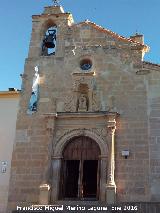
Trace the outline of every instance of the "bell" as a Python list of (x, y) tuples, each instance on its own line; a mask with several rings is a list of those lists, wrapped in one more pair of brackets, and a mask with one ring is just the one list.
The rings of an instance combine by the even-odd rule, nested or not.
[(53, 36), (51, 35), (47, 35), (45, 39), (44, 38), (44, 43), (47, 48), (54, 48), (55, 47), (54, 40)]
[(56, 40), (56, 31), (54, 30), (48, 30), (49, 35), (46, 35), (45, 40), (44, 38), (44, 43), (45, 47), (50, 48), (54, 48), (55, 46), (54, 40)]

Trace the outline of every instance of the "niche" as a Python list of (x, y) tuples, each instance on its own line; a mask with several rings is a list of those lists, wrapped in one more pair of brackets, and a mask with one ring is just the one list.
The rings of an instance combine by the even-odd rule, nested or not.
[(84, 112), (88, 111), (89, 107), (89, 103), (88, 92), (89, 88), (88, 90), (88, 85), (86, 84), (80, 84), (78, 87), (77, 103), (77, 111), (80, 112)]

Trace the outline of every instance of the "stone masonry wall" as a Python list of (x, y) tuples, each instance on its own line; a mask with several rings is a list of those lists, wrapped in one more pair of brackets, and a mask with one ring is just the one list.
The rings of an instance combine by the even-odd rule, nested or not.
[(49, 166), (49, 144), (50, 140), (48, 136), (48, 133), (46, 129), (46, 122), (42, 119), (33, 114), (32, 118), (25, 116), (18, 119), (16, 134), (16, 143), (14, 147), (12, 159), (12, 164), (10, 185), (9, 198), (9, 208), (14, 209), (17, 203), (18, 205), (26, 204), (28, 205), (32, 203), (38, 204), (39, 194), (39, 187), (46, 179), (47, 170)]
[[(160, 69), (158, 66), (155, 71), (153, 71), (146, 76), (147, 87), (148, 91), (148, 105), (149, 125), (149, 133), (150, 141), (149, 145), (150, 155), (149, 154), (150, 160), (150, 186), (151, 192), (150, 196), (152, 201), (159, 201), (160, 197), (160, 153), (160, 103), (160, 88), (159, 84), (160, 78)], [(155, 69), (155, 67), (152, 68)]]

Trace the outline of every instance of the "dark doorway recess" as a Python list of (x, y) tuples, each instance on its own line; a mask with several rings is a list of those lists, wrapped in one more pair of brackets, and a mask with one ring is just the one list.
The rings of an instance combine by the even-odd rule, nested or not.
[(63, 154), (63, 158), (61, 174), (60, 189), (60, 199), (69, 199), (74, 200), (83, 199), (89, 200), (98, 199), (99, 193), (99, 170), (100, 172), (99, 164), (99, 160), (100, 150), (98, 144), (92, 139), (88, 137), (80, 136), (82, 137), (77, 137), (69, 141), (64, 150)]
[(68, 160), (66, 161), (65, 162), (65, 166), (64, 175), (65, 173), (64, 180), (64, 196), (69, 198), (73, 198), (78, 196), (78, 186), (79, 170), (79, 165), (80, 161), (78, 160)]
[(96, 198), (97, 194), (97, 177), (98, 161), (96, 160), (85, 160), (83, 164), (83, 182), (82, 180), (83, 186), (83, 197), (90, 198)]

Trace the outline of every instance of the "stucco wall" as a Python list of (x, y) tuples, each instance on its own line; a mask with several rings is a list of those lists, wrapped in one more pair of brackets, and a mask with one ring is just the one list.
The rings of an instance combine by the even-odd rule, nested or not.
[[(12, 153), (14, 140), (15, 133), (16, 121), (18, 106), (19, 99), (18, 95), (17, 95), (13, 97), (9, 96), (9, 97), (6, 95), (2, 97), (2, 94), (0, 94), (0, 213), (5, 213), (6, 211), (7, 202), (8, 198), (8, 190), (10, 174), (10, 170)], [(6, 173), (2, 173), (2, 162), (6, 160), (7, 164)]]

